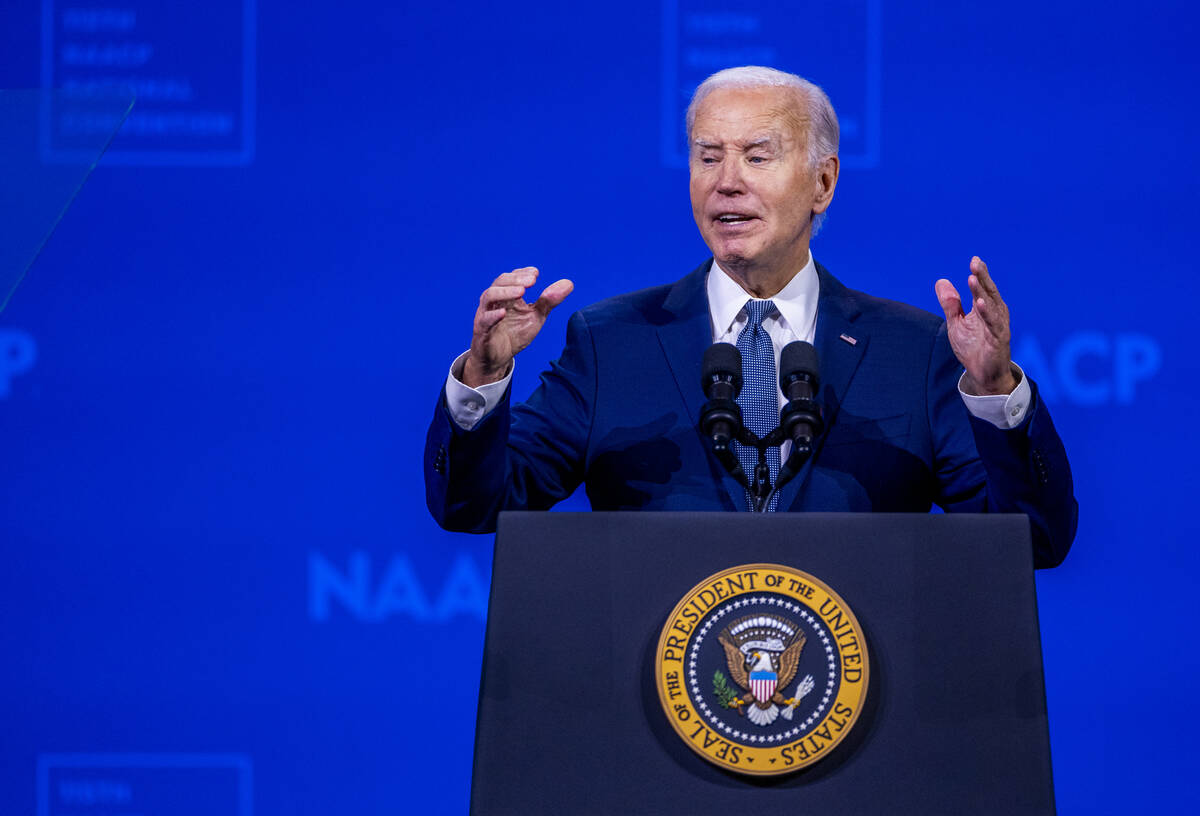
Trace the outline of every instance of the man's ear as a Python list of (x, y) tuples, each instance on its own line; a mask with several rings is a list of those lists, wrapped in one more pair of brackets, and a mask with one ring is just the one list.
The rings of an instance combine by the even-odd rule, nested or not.
[(813, 213), (821, 213), (825, 211), (832, 201), (840, 169), (840, 164), (838, 156), (834, 155), (825, 157), (818, 165), (815, 181), (816, 186)]

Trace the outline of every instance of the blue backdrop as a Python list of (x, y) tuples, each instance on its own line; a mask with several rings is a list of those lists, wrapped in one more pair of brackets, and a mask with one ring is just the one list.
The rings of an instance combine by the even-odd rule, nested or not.
[(699, 78), (727, 65), (765, 61), (823, 84), (842, 115), (844, 172), (814, 255), (850, 286), (936, 310), (934, 279), (964, 280), (972, 253), (987, 260), (1013, 312), (1015, 357), (1040, 384), (1073, 460), (1082, 519), (1066, 565), (1037, 576), (1057, 795), (1062, 814), (1181, 812), (1200, 807), (1191, 775), (1196, 725), (1197, 530), (1189, 474), (1198, 454), (1190, 403), (1199, 396), (1191, 303), (1197, 182), (1197, 13), (1188, 2), (1112, 3), (1018, 0), (1004, 4), (814, 0), (737, 4), (715, 0), (519, 4), (340, 2), (9, 0), (0, 29), (0, 88), (132, 82), (140, 97), (132, 116), (0, 319), (0, 535), (2, 542), (0, 808), (4, 813), (363, 814), (465, 810), (492, 540), (442, 533), (425, 513), (420, 460), (425, 426), (450, 360), (466, 346), (478, 294), (497, 273), (528, 264), (578, 287), (518, 364), (515, 390), (524, 395), (560, 348), (571, 306), (680, 277), (707, 256), (691, 220), (680, 150), (685, 95)]

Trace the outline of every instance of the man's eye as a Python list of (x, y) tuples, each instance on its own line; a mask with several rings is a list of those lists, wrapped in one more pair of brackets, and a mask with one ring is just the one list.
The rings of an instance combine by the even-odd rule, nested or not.
[(704, 164), (715, 164), (717, 161), (716, 157), (706, 156), (701, 158), (701, 162)]
[(763, 163), (767, 161), (766, 157), (760, 156), (753, 156), (749, 157), (748, 161), (753, 164), (759, 164)]

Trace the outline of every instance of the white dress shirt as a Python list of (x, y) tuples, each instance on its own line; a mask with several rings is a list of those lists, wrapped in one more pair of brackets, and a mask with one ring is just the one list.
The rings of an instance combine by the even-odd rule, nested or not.
[[(819, 283), (811, 252), (806, 264), (781, 291), (769, 299), (776, 305), (776, 311), (763, 320), (763, 325), (772, 340), (777, 372), (782, 348), (790, 342), (800, 339), (813, 344), (815, 336)], [(734, 343), (749, 319), (745, 304), (752, 297), (714, 261), (706, 282), (713, 341)], [(447, 405), (451, 417), (461, 429), (470, 430), (498, 405), (511, 380), (513, 367), (502, 380), (473, 389), (460, 381), (467, 351), (452, 363), (445, 385)], [(1031, 392), (1027, 379), (1014, 362), (1020, 381), (1010, 395), (974, 396), (962, 391), (962, 376), (959, 382), (959, 392), (970, 413), (1002, 429), (1014, 428), (1023, 421), (1031, 399)], [(781, 458), (786, 459), (790, 441), (781, 448)], [(786, 403), (781, 389), (778, 394), (780, 408)]]

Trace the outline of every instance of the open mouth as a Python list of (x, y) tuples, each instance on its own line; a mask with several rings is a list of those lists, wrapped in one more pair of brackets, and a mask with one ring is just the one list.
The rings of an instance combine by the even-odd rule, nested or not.
[(734, 224), (747, 222), (754, 219), (752, 216), (729, 213), (717, 215), (716, 220), (721, 223), (728, 224)]

